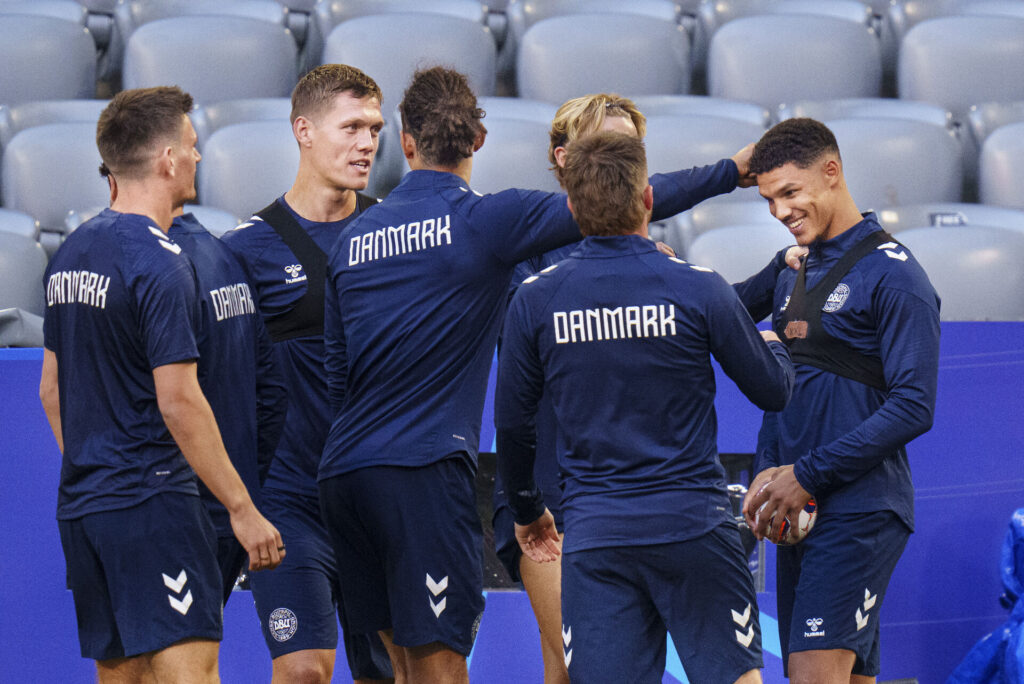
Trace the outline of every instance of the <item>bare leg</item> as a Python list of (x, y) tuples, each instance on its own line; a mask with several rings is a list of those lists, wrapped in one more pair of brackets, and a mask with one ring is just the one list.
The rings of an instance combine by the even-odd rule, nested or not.
[(852, 680), (851, 672), (855, 661), (855, 654), (851, 651), (843, 649), (829, 649), (794, 652), (789, 655), (788, 666), (791, 684), (849, 684)]
[(561, 573), (560, 560), (546, 563), (537, 563), (522, 555), (520, 562), (520, 574), (539, 627), (544, 668), (544, 684), (569, 684), (569, 676), (565, 665), (561, 633), (562, 626), (560, 598), (561, 594)]
[(273, 659), (273, 665), (272, 680), (273, 684), (329, 684), (332, 677), (335, 660), (335, 651), (328, 649), (306, 649), (286, 654)]
[(408, 670), (405, 655), (406, 650), (393, 644), (393, 630), (381, 630), (378, 633), (391, 660), (395, 684), (408, 684)]
[(438, 641), (427, 645), (408, 648), (404, 648), (408, 675), (410, 683), (450, 684), (469, 684), (466, 658)]
[(761, 674), (759, 669), (752, 669), (743, 674), (736, 680), (735, 684), (762, 684)]
[(150, 669), (149, 654), (128, 658), (118, 658), (96, 661), (98, 684), (154, 684), (154, 680)]
[(218, 671), (218, 662), (219, 642), (207, 639), (186, 639), (161, 650), (153, 652), (150, 656), (150, 662), (154, 679), (159, 684), (216, 684), (220, 682)]
[(876, 677), (871, 677), (860, 675), (851, 675), (850, 680), (851, 684), (876, 684)]

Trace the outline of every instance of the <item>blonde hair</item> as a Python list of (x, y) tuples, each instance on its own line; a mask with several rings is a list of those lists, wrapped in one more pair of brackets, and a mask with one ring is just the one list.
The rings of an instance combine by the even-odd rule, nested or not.
[(549, 149), (548, 154), (554, 172), (561, 185), (563, 178), (562, 170), (556, 162), (555, 151), (556, 147), (565, 147), (582, 136), (601, 130), (606, 118), (610, 116), (628, 118), (636, 129), (638, 138), (643, 139), (646, 133), (646, 119), (631, 100), (615, 94), (599, 93), (570, 99), (560, 106), (551, 124)]

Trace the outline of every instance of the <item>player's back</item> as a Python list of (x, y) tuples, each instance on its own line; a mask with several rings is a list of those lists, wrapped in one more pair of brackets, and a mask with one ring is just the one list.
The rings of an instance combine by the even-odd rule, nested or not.
[(475, 459), (487, 376), (514, 266), (522, 260), (580, 237), (562, 196), (514, 190), (486, 196), (477, 195), (455, 174), (415, 170), (381, 203), (369, 209), (343, 232), (331, 255), (327, 288), (327, 368), (335, 416), (320, 472), (320, 479), (368, 465), (424, 465), (461, 451)]
[(57, 516), (71, 518), (90, 512), (131, 506), (157, 491), (196, 491), (194, 477), (163, 421), (157, 404), (152, 369), (163, 364), (196, 359), (197, 351), (193, 332), (196, 319), (195, 281), (189, 261), (166, 235), (145, 216), (105, 211), (73, 232), (53, 257), (46, 272), (45, 346), (57, 355), (65, 451)]

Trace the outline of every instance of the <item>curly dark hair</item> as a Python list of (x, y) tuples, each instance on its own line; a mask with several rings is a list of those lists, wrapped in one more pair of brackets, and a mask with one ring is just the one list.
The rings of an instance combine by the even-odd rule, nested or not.
[(399, 107), (404, 131), (416, 141), (417, 149), (424, 161), (431, 165), (450, 168), (455, 166), (461, 161), (472, 156), (477, 135), (486, 130), (481, 121), (485, 112), (477, 106), (477, 100), (464, 75), (454, 70), (439, 66), (416, 71)]
[(805, 170), (827, 153), (834, 153), (838, 158), (839, 150), (835, 136), (829, 128), (819, 121), (809, 118), (793, 118), (781, 122), (767, 131), (754, 147), (750, 162), (750, 172), (754, 174), (766, 173), (789, 163)]

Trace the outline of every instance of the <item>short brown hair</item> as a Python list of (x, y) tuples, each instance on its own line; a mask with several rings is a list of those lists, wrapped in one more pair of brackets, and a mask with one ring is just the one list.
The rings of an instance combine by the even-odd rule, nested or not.
[(419, 154), (427, 164), (450, 168), (472, 156), (477, 135), (486, 130), (481, 121), (485, 114), (477, 105), (477, 100), (465, 76), (459, 72), (443, 67), (435, 67), (416, 71), (399, 107), (401, 115), (403, 130), (415, 140)]
[(325, 64), (316, 67), (307, 73), (294, 88), (291, 97), (292, 109), (289, 117), (292, 123), (300, 116), (312, 120), (319, 116), (333, 101), (336, 96), (343, 93), (349, 93), (356, 98), (375, 97), (379, 102), (383, 99), (381, 90), (375, 81), (361, 70), (345, 64)]
[(186, 115), (192, 110), (193, 98), (175, 85), (148, 88), (127, 90), (117, 93), (102, 112), (97, 123), (96, 143), (105, 168), (116, 176), (140, 178), (146, 175), (151, 152), (154, 146), (169, 140), (177, 140), (183, 125), (182, 114)]
[(608, 116), (628, 118), (636, 128), (638, 137), (642, 140), (646, 133), (646, 118), (639, 110), (633, 101), (615, 94), (597, 93), (570, 99), (561, 105), (557, 111), (551, 125), (548, 157), (557, 179), (562, 183), (562, 170), (556, 162), (555, 151), (556, 147), (564, 147), (580, 137), (600, 130)]
[(792, 118), (781, 122), (767, 131), (755, 145), (750, 162), (750, 172), (754, 174), (766, 173), (790, 163), (802, 169), (808, 168), (826, 154), (834, 154), (840, 159), (838, 143), (833, 133), (825, 124), (810, 118)]
[(582, 137), (568, 145), (563, 176), (566, 189), (580, 230), (585, 235), (603, 236), (628, 234), (636, 231), (647, 217), (647, 211), (643, 199), (643, 192), (647, 185), (647, 167), (644, 143), (640, 138), (616, 132), (600, 132)]

